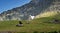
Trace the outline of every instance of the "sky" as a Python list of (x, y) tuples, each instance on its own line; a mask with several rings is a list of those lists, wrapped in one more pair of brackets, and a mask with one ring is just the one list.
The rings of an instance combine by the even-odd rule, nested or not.
[(19, 7), (30, 2), (32, 0), (0, 0), (0, 13), (4, 12), (5, 11), (9, 10), (13, 8)]

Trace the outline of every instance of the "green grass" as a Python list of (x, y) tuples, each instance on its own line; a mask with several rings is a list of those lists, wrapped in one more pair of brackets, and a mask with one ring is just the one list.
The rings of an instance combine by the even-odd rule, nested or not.
[(31, 21), (30, 22), (29, 20), (30, 24), (26, 24), (27, 21), (22, 21), (24, 25), (23, 27), (16, 27), (16, 24), (20, 23), (17, 21), (0, 21), (0, 31), (10, 31), (20, 33), (31, 33), (35, 31), (35, 33), (38, 32), (45, 32), (56, 31), (60, 31), (60, 24), (50, 23), (48, 22), (54, 19), (51, 17), (44, 17), (46, 18), (41, 18), (35, 19)]

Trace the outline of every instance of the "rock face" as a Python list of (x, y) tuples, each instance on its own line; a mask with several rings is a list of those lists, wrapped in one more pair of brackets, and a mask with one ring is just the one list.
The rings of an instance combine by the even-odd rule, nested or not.
[[(42, 13), (53, 10), (52, 11), (55, 10), (56, 11), (56, 9), (58, 10), (60, 10), (59, 8), (60, 8), (60, 0), (31, 0), (31, 2), (29, 2), (29, 3), (22, 6), (21, 7), (17, 7), (10, 10), (8, 10), (0, 14), (0, 20), (26, 20), (29, 19), (29, 17), (31, 14), (32, 16), (36, 16)], [(58, 4), (59, 6), (54, 6)], [(56, 9), (55, 8), (56, 8)]]
[[(36, 18), (46, 17), (53, 16), (60, 13), (60, 0), (52, 0), (52, 1), (51, 5), (44, 10), (44, 12), (37, 15)], [(47, 6), (47, 5), (46, 4), (46, 6)]]

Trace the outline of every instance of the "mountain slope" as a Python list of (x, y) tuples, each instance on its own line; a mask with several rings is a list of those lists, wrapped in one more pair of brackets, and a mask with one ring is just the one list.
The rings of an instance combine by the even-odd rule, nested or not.
[[(20, 7), (17, 7), (10, 10), (6, 11), (2, 13), (1, 14), (2, 19), (1, 17), (0, 19), (5, 20), (27, 20), (28, 19), (30, 15), (36, 16), (40, 14), (41, 13), (48, 12), (45, 10), (49, 10), (47, 9), (52, 5), (55, 0), (31, 0), (31, 2)], [(60, 0), (57, 0), (59, 1), (60, 1)], [(55, 3), (54, 2), (54, 4), (55, 4)]]

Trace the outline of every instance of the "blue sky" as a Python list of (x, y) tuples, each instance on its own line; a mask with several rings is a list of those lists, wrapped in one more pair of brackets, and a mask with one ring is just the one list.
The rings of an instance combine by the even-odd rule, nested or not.
[(10, 9), (18, 7), (30, 2), (32, 0), (0, 0), (0, 13), (4, 12), (2, 11), (10, 10)]

